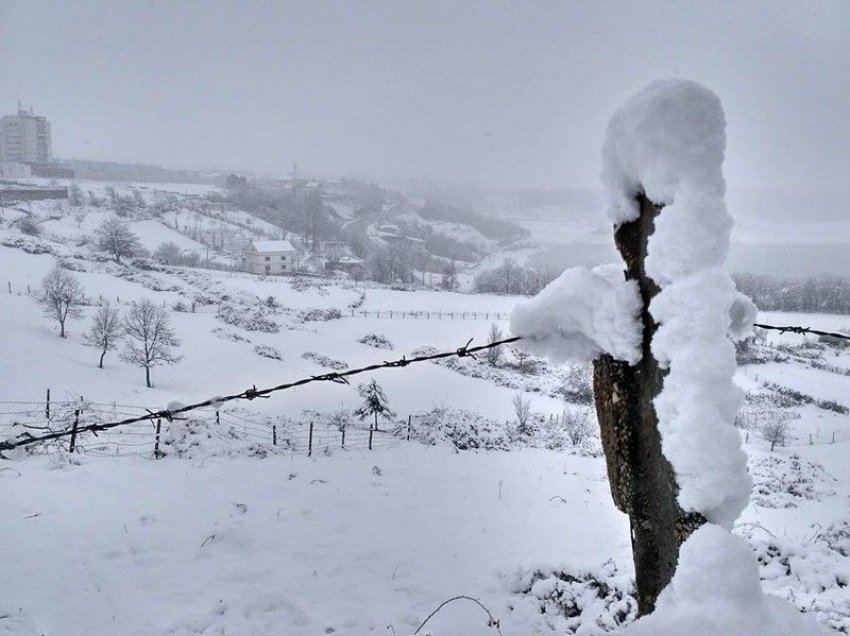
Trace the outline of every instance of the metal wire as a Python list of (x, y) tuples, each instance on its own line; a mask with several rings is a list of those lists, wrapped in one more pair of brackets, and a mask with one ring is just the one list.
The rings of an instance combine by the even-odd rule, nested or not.
[[(475, 353), (520, 341), (521, 337), (513, 337), (481, 345), (471, 346), (472, 338), (463, 346), (454, 350), (384, 362), (339, 372), (333, 372), (309, 377), (258, 390), (255, 386), (238, 393), (212, 398), (196, 403), (169, 410), (165, 409), (154, 411), (147, 409), (147, 414), (112, 422), (87, 424), (76, 428), (76, 433), (97, 432), (159, 419), (171, 421), (178, 415), (202, 409), (220, 410), (221, 405), (228, 402), (270, 397), (274, 393), (316, 382), (330, 382), (348, 384), (348, 377), (387, 368), (404, 368), (411, 364), (456, 357), (475, 357)], [(32, 444), (68, 437), (75, 433), (72, 428), (36, 436), (24, 432), (15, 439), (0, 441), (0, 452)], [(754, 327), (786, 333), (818, 335), (850, 340), (850, 335), (836, 332), (830, 332), (798, 326), (778, 326), (756, 323)], [(268, 435), (270, 431), (231, 422), (227, 424), (245, 435), (257, 438)], [(33, 402), (16, 401), (0, 401), (0, 404), (37, 404)], [(245, 420), (234, 413), (221, 414), (222, 416)], [(97, 403), (102, 405), (138, 408), (130, 405), (114, 405), (110, 403)]]
[[(335, 372), (309, 377), (263, 389), (258, 389), (254, 386), (239, 393), (209, 399), (196, 403), (169, 410), (148, 411), (148, 414), (113, 422), (93, 424), (79, 426), (75, 429), (77, 434), (88, 432), (97, 432), (140, 422), (161, 419), (172, 421), (175, 416), (208, 407), (218, 407), (222, 404), (238, 400), (250, 400), (269, 397), (271, 394), (315, 382), (329, 381), (337, 383), (348, 384), (348, 377), (385, 368), (403, 368), (411, 364), (453, 357), (475, 357), (474, 353), (519, 341), (519, 336), (471, 347), (472, 338), (463, 346), (455, 350), (410, 358), (403, 357), (399, 359), (339, 372)], [(73, 428), (38, 436), (26, 434), (13, 440), (0, 441), (0, 451), (9, 450), (23, 446), (70, 436), (74, 433)]]

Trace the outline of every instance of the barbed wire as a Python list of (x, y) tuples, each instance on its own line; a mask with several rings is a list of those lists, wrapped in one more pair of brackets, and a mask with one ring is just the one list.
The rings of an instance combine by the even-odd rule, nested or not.
[(790, 333), (803, 335), (808, 334), (850, 340), (850, 335), (838, 332), (833, 332), (825, 331), (798, 326), (777, 326), (758, 323), (754, 323), (753, 327), (769, 330), (775, 330), (780, 332), (780, 335), (786, 333)]
[(519, 341), (521, 337), (513, 337), (472, 347), (470, 338), (465, 345), (454, 350), (408, 358), (403, 355), (400, 359), (374, 364), (339, 372), (333, 372), (309, 377), (258, 390), (256, 385), (239, 393), (215, 397), (199, 402), (170, 409), (148, 410), (147, 414), (112, 422), (95, 423), (36, 436), (25, 432), (16, 439), (0, 441), (0, 452), (36, 443), (60, 439), (71, 435), (89, 432), (97, 436), (98, 432), (141, 422), (163, 419), (172, 422), (178, 415), (209, 407), (219, 409), (222, 404), (238, 400), (253, 400), (259, 398), (268, 398), (274, 393), (316, 382), (331, 382), (349, 385), (348, 377), (386, 368), (403, 368), (412, 364), (454, 357), (470, 357), (475, 359), (475, 353)]
[[(89, 432), (97, 436), (98, 432), (138, 423), (163, 419), (171, 422), (179, 415), (211, 407), (218, 411), (223, 404), (239, 400), (250, 401), (259, 398), (268, 398), (274, 393), (291, 389), (311, 383), (328, 381), (343, 384), (349, 384), (348, 378), (357, 375), (386, 368), (403, 368), (412, 364), (456, 357), (460, 358), (469, 357), (475, 359), (475, 353), (517, 342), (523, 338), (517, 336), (470, 347), (473, 339), (469, 339), (465, 345), (454, 350), (393, 360), (338, 372), (333, 372), (312, 376), (262, 389), (258, 389), (255, 385), (241, 392), (223, 396), (218, 396), (199, 402), (170, 409), (163, 409), (155, 411), (148, 409), (146, 414), (111, 422), (94, 423), (35, 436), (27, 432), (22, 433), (15, 439), (0, 440), (0, 452), (36, 443), (56, 440), (76, 434)], [(776, 326), (755, 322), (754, 327), (786, 333), (807, 334), (850, 340), (850, 335), (798, 326)], [(26, 402), (4, 402), (26, 404)]]

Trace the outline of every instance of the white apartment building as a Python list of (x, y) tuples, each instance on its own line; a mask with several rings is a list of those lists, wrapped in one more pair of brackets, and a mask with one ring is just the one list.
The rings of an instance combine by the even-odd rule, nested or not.
[(0, 162), (4, 162), (24, 164), (48, 164), (52, 158), (52, 144), (50, 124), (44, 116), (35, 116), (31, 108), (29, 112), (19, 108), (18, 114), (5, 116), (0, 119)]
[(245, 253), (245, 267), (250, 273), (265, 275), (276, 275), (294, 272), (297, 265), (297, 250), (287, 240), (260, 240), (251, 242)]

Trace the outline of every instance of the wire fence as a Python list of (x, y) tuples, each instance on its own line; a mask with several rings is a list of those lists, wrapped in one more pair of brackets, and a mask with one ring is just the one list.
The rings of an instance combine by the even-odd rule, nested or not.
[[(27, 424), (17, 422), (12, 426), (20, 426), (19, 430), (0, 440), (0, 453), (21, 447), (67, 439), (69, 450), (75, 450), (77, 436), (89, 432), (99, 437), (103, 432), (148, 422), (155, 422), (157, 426), (157, 436), (161, 435), (161, 424), (163, 420), (171, 425), (176, 421), (184, 420), (184, 415), (214, 411), (220, 419), (220, 413), (232, 402), (267, 398), (274, 393), (316, 382), (330, 382), (348, 384), (349, 377), (385, 368), (403, 368), (413, 364), (453, 357), (475, 357), (475, 353), (519, 341), (518, 336), (471, 347), (472, 339), (455, 350), (388, 361), (348, 370), (309, 377), (259, 390), (254, 386), (241, 392), (224, 396), (218, 396), (189, 405), (170, 404), (169, 408), (156, 410), (144, 409), (147, 413), (120, 418), (117, 405), (113, 417), (108, 421), (97, 421), (98, 417), (92, 417), (93, 421), (86, 421), (87, 410), (72, 400), (60, 401), (59, 412), (53, 407), (54, 413), (51, 417), (50, 395), (48, 390), (44, 414), (45, 419), (39, 422), (31, 418)], [(373, 430), (370, 436), (370, 446), (374, 441), (374, 434), (382, 432)], [(38, 410), (30, 403), (30, 411), (34, 417)], [(20, 406), (26, 403), (9, 402)], [(96, 413), (89, 408), (87, 413)]]
[(247, 454), (263, 455), (282, 454), (311, 456), (316, 453), (330, 453), (337, 449), (352, 450), (379, 450), (398, 446), (403, 440), (389, 431), (352, 421), (342, 428), (331, 424), (318, 413), (316, 419), (277, 417), (253, 413), (238, 408), (229, 410), (199, 409), (192, 412), (190, 417), (139, 421), (119, 427), (98, 430), (99, 426), (121, 416), (141, 416), (150, 411), (140, 406), (67, 399), (51, 402), (0, 401), (0, 438), (18, 438), (29, 435), (51, 433), (68, 433), (29, 447), (36, 453), (64, 451), (95, 456), (134, 456), (157, 459), (169, 455), (185, 456)]
[(383, 319), (463, 320), (509, 320), (510, 312), (480, 311), (440, 311), (418, 310), (368, 310), (350, 309), (350, 317), (355, 317)]
[[(236, 401), (249, 401), (315, 382), (330, 382), (348, 384), (349, 377), (380, 369), (403, 368), (413, 364), (451, 358), (475, 357), (476, 353), (520, 341), (521, 337), (512, 337), (471, 347), (472, 338), (465, 345), (454, 350), (394, 360), (342, 371), (313, 376), (261, 389), (254, 386), (238, 393), (214, 397), (189, 405), (170, 404), (168, 408), (155, 410), (140, 406), (87, 402), (82, 398), (60, 400), (51, 406), (49, 389), (42, 413), (42, 403), (15, 401), (0, 402), (3, 411), (0, 415), (13, 418), (10, 429), (0, 439), (0, 453), (35, 444), (67, 443), (69, 450), (76, 451), (78, 438), (85, 433), (101, 440), (96, 444), (80, 445), (81, 449), (95, 450), (114, 445), (117, 450), (143, 446), (150, 441), (133, 441), (132, 436), (144, 437), (146, 428), (154, 427), (154, 455), (158, 457), (164, 445), (162, 422), (167, 422), (168, 443), (178, 444), (179, 439), (175, 432), (182, 430), (181, 421), (203, 422), (214, 414), (216, 425), (220, 427), (222, 414), (231, 419), (228, 432), (232, 440), (234, 435), (264, 443), (271, 437), (273, 446), (278, 446), (279, 442), (288, 444), (293, 450), (304, 448), (304, 432), (296, 434), (293, 426), (284, 426), (278, 431), (277, 424), (266, 422), (265, 427), (240, 417), (224, 406)], [(812, 334), (850, 340), (850, 335), (794, 326), (777, 326), (757, 324), (760, 328), (777, 330), (781, 333)], [(334, 436), (327, 430), (318, 430), (312, 422), (307, 430), (307, 453), (311, 455), (316, 441)], [(374, 449), (376, 437), (387, 432), (369, 428), (367, 446)], [(358, 429), (353, 429), (351, 444), (363, 443), (356, 441)], [(222, 433), (208, 427), (207, 434), (211, 437)], [(341, 448), (345, 443), (342, 431), (338, 430)]]

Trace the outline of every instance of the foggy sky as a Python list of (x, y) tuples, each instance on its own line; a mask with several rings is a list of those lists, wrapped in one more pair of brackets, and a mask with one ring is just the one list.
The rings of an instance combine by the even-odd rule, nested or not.
[(728, 124), (727, 176), (730, 187), (805, 192), (846, 188), (850, 167), (850, 2), (537, 2), (405, 1), (293, 2), (157, 2), (0, 0), (0, 115), (13, 113), (18, 99), (51, 119), (56, 156), (150, 162), (172, 167), (249, 169), (261, 174), (285, 174), (295, 160), (302, 172), (322, 175), (473, 181), (492, 187), (598, 187), (600, 149), (609, 115), (624, 99), (654, 78), (693, 78), (716, 91), (724, 103)]

